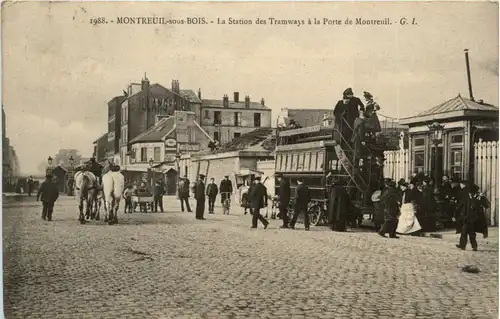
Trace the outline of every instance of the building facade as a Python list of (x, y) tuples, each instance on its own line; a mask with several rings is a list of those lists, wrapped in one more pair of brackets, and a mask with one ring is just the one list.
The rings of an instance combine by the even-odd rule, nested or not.
[[(409, 170), (409, 176), (413, 172), (422, 172), (432, 177), (437, 170), (439, 176), (446, 175), (459, 178), (468, 179), (472, 177), (473, 168), (473, 145), (480, 140), (489, 141), (498, 141), (498, 122), (499, 112), (498, 107), (485, 103), (481, 100), (476, 101), (458, 96), (434, 107), (415, 116), (403, 119), (401, 123), (409, 126), (408, 136)], [(436, 122), (443, 126), (442, 138), (437, 147), (433, 141), (429, 125)]]
[(119, 154), (122, 162), (125, 157), (131, 150), (131, 146), (130, 142), (143, 133), (147, 131), (156, 124), (159, 119), (169, 116), (173, 116), (175, 111), (184, 111), (193, 112), (196, 120), (196, 115), (200, 113), (201, 102), (193, 90), (181, 90), (178, 80), (173, 80), (171, 88), (168, 89), (159, 84), (151, 85), (146, 76), (141, 82), (140, 86), (135, 83), (130, 84), (127, 91), (124, 99), (121, 104), (120, 117), (120, 123), (121, 127), (119, 140), (120, 148)]
[(108, 144), (107, 148), (108, 152), (108, 156), (120, 153), (120, 145), (121, 123), (121, 110), (122, 104), (125, 99), (125, 95), (121, 96), (117, 96), (108, 102)]
[(93, 156), (96, 160), (99, 164), (100, 163), (104, 161), (108, 158), (109, 153), (108, 149), (109, 145), (108, 138), (108, 133), (105, 133), (93, 142), (94, 146)]
[(259, 128), (271, 128), (271, 109), (266, 106), (263, 98), (260, 102), (252, 102), (249, 95), (240, 100), (239, 92), (234, 92), (232, 101), (227, 95), (223, 96), (222, 100), (202, 99), (200, 90), (197, 96), (201, 99), (200, 120), (201, 125), (205, 131), (207, 131), (214, 140), (218, 140), (221, 144), (225, 144), (238, 137)]
[[(165, 182), (167, 186), (167, 194), (175, 194), (177, 182), (178, 172), (181, 171), (180, 164), (180, 158), (183, 153), (188, 153), (207, 150), (209, 143), (213, 141), (209, 135), (201, 127), (196, 121), (194, 112), (180, 111), (175, 111), (174, 116), (170, 116), (159, 119), (155, 125), (129, 142), (130, 150), (126, 156), (122, 158), (124, 171), (133, 172), (147, 172), (151, 170), (155, 173), (159, 173), (164, 174)], [(186, 170), (189, 168), (182, 168)]]

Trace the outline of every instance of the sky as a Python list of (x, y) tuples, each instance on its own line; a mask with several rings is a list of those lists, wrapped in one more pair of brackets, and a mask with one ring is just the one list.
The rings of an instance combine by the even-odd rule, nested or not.
[[(203, 98), (218, 99), (237, 91), (242, 96), (249, 95), (254, 102), (264, 98), (276, 118), (281, 108), (333, 108), (347, 87), (352, 87), (356, 95), (362, 96), (363, 91), (371, 92), (382, 108), (382, 114), (400, 118), (414, 115), (460, 94), (468, 96), (464, 49), (469, 48), (474, 97), (498, 106), (498, 3), (451, 2), (437, 3), (239, 3), (115, 3), (25, 2), (4, 5), (2, 12), (2, 101), (7, 118), (6, 123), (7, 134), (16, 149), (23, 172), (35, 172), (39, 163), (62, 148), (76, 148), (86, 156), (91, 156), (94, 140), (107, 131), (107, 102), (115, 96), (120, 95), (130, 82), (139, 82), (146, 72), (150, 81), (170, 87), (172, 79), (178, 80), (182, 89), (201, 90)], [(204, 25), (128, 25), (112, 23), (94, 26), (89, 22), (91, 18), (104, 17), (110, 21), (120, 17), (134, 17), (138, 16), (183, 19), (190, 17), (202, 17), (215, 22)], [(386, 26), (307, 25), (308, 18), (339, 20), (354, 19), (390, 19), (394, 24)], [(230, 19), (268, 20), (267, 25), (217, 25), (217, 19)], [(277, 19), (303, 19), (306, 25), (269, 25), (269, 17)], [(410, 24), (414, 17), (417, 25), (399, 25), (404, 16)]]

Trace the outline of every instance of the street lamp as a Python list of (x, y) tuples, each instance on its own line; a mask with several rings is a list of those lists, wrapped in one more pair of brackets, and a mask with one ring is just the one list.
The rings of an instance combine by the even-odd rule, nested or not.
[(438, 171), (439, 162), (440, 158), (437, 156), (438, 152), (438, 146), (442, 141), (443, 128), (445, 127), (437, 122), (432, 123), (434, 124), (429, 125), (429, 129), (431, 133), (431, 139), (434, 145), (435, 150), (434, 157), (435, 164), (434, 167), (434, 177), (435, 181), (434, 186), (434, 194), (438, 194), (439, 192), (439, 169)]
[(434, 182), (434, 197), (436, 205), (435, 208), (435, 215), (431, 215), (428, 221), (429, 223), (429, 231), (434, 231), (436, 227), (436, 217), (441, 216), (442, 210), (442, 204), (440, 196), (439, 187), (440, 183), (439, 176), (439, 171), (438, 169), (440, 157), (438, 155), (438, 146), (442, 142), (443, 128), (445, 127), (437, 122), (435, 122), (428, 126), (431, 134), (431, 139), (434, 145), (435, 152), (434, 155)]
[(150, 167), (148, 169), (149, 179), (149, 183), (151, 191), (153, 190), (153, 174), (152, 169), (154, 162), (152, 158), (149, 161), (149, 165)]
[(48, 166), (46, 170), (46, 174), (48, 174), (52, 172), (52, 164), (53, 160), (51, 156), (49, 156), (47, 160), (48, 164)]
[(70, 166), (67, 173), (67, 192), (66, 192), (68, 196), (72, 196), (73, 194), (73, 176), (74, 160), (73, 156), (70, 156), (69, 159), (69, 166)]

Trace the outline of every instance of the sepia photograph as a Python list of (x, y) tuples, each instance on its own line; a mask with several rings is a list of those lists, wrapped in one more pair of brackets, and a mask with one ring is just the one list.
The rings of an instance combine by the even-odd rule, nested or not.
[(498, 319), (499, 293), (499, 6), (498, 2), (474, 1), (430, 2), (319, 2), (47, 1), (4, 1), (1, 6), (2, 90), (2, 309), (4, 318), (101, 318), (180, 319), (299, 318)]

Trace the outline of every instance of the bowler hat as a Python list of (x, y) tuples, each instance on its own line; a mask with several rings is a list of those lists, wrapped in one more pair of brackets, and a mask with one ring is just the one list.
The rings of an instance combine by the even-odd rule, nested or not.
[(368, 98), (372, 98), (374, 96), (372, 94), (366, 91), (364, 91), (364, 97)]
[(199, 178), (204, 179), (206, 176), (203, 174), (199, 174)]
[(260, 181), (261, 179), (261, 177), (259, 176), (257, 176), (253, 179), (256, 180)]

